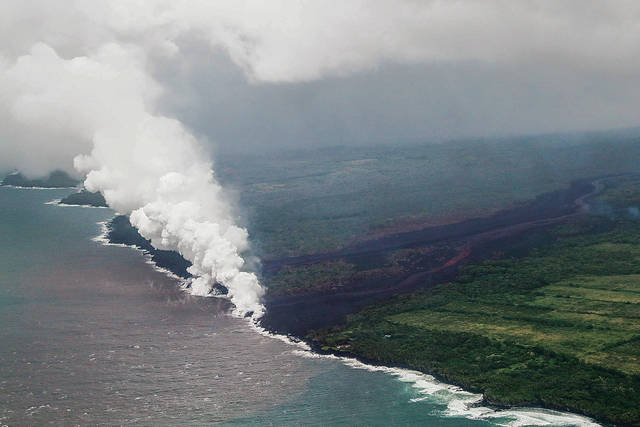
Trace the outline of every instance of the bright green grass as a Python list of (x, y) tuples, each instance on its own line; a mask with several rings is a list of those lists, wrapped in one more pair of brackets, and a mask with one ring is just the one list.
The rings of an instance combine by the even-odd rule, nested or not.
[(387, 363), (399, 363), (440, 375), (449, 380), (483, 392), (490, 401), (509, 404), (540, 404), (585, 412), (604, 420), (627, 423), (640, 423), (640, 276), (640, 223), (602, 218), (584, 218), (547, 232), (556, 240), (534, 250), (526, 258), (491, 261), (467, 267), (458, 281), (414, 294), (395, 298), (388, 303), (373, 306), (349, 318), (347, 324), (331, 331), (318, 331), (312, 336), (334, 350), (350, 352)]

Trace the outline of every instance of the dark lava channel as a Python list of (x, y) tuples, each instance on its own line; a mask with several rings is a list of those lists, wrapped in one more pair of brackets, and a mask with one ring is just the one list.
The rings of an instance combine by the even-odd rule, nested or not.
[[(273, 332), (304, 337), (309, 330), (331, 326), (342, 322), (347, 315), (358, 311), (367, 305), (399, 294), (426, 288), (455, 279), (459, 266), (466, 262), (492, 258), (498, 253), (508, 253), (512, 256), (526, 253), (527, 249), (536, 243), (536, 233), (540, 228), (560, 223), (584, 211), (588, 200), (600, 191), (605, 177), (574, 181), (569, 188), (544, 194), (529, 202), (517, 207), (500, 211), (492, 215), (441, 226), (429, 227), (415, 231), (398, 233), (358, 243), (333, 252), (312, 254), (267, 261), (263, 264), (263, 278), (267, 286), (271, 277), (284, 267), (304, 265), (340, 260), (360, 266), (374, 266), (382, 264), (394, 250), (409, 248), (430, 248), (415, 270), (395, 277), (368, 277), (364, 280), (350, 282), (348, 286), (328, 291), (310, 291), (302, 294), (273, 296), (268, 294), (265, 299), (266, 313), (261, 320), (262, 326)], [(153, 248), (148, 240), (141, 237), (125, 216), (117, 216), (110, 222), (107, 237), (113, 243), (122, 243), (136, 246), (150, 254), (156, 264), (173, 272), (184, 279), (190, 276), (186, 269), (191, 264), (174, 251), (163, 251)]]
[[(425, 228), (417, 231), (399, 233), (360, 243), (334, 252), (306, 255), (265, 262), (263, 271), (267, 279), (284, 267), (342, 260), (354, 264), (369, 263), (384, 259), (394, 250), (408, 248), (430, 248), (419, 269), (391, 279), (370, 277), (335, 291), (313, 291), (302, 294), (278, 296), (267, 296), (265, 303), (267, 310), (261, 321), (263, 326), (270, 331), (302, 337), (312, 329), (328, 327), (343, 322), (346, 315), (356, 312), (368, 305), (395, 295), (426, 288), (455, 279), (460, 265), (465, 262), (488, 259), (502, 253), (508, 253), (512, 256), (526, 253), (528, 248), (537, 243), (539, 228), (554, 225), (580, 214), (585, 210), (588, 200), (601, 191), (603, 177), (574, 181), (569, 188), (544, 194), (521, 206), (500, 211), (490, 216), (463, 221), (459, 223)], [(435, 259), (447, 261), (435, 263)]]

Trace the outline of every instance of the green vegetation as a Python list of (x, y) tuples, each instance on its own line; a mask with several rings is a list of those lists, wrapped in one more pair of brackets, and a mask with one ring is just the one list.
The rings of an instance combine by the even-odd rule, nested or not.
[[(640, 222), (602, 217), (582, 217), (567, 224), (547, 230), (547, 243), (540, 245), (523, 258), (495, 260), (467, 266), (457, 281), (413, 294), (397, 297), (386, 303), (373, 306), (349, 318), (346, 325), (327, 331), (316, 331), (310, 335), (330, 350), (348, 352), (383, 363), (397, 363), (435, 374), (473, 390), (482, 391), (490, 402), (512, 405), (540, 405), (583, 412), (610, 422), (640, 424), (640, 265)], [(603, 198), (616, 199), (606, 192)]]
[(295, 294), (312, 292), (345, 290), (375, 281), (383, 281), (392, 282), (409, 274), (428, 270), (434, 266), (443, 264), (457, 253), (453, 250), (440, 249), (439, 251), (432, 247), (419, 247), (415, 248), (391, 250), (382, 254), (372, 255), (366, 262), (354, 263), (348, 262), (341, 258), (310, 264), (286, 266), (276, 273), (265, 277), (270, 296)]
[[(326, 330), (313, 331), (309, 337), (328, 350), (350, 354), (387, 364), (397, 364), (436, 374), (446, 380), (483, 393), (489, 402), (508, 405), (536, 405), (587, 413), (601, 420), (640, 425), (640, 221), (640, 179), (628, 176), (616, 179), (590, 208), (597, 216), (585, 216), (554, 227), (527, 232), (513, 249), (517, 259), (500, 254), (501, 258), (464, 267), (456, 281), (377, 304), (349, 317), (345, 325)], [(575, 179), (640, 171), (640, 147), (637, 137), (617, 137), (610, 134), (566, 140), (560, 137), (526, 138), (509, 141), (478, 141), (394, 147), (338, 148), (280, 153), (259, 158), (225, 159), (221, 179), (242, 188), (241, 203), (255, 209), (247, 219), (261, 256), (268, 258), (329, 251), (366, 236), (464, 220), (517, 205), (543, 193), (565, 188)], [(387, 252), (371, 260), (337, 259), (309, 265), (288, 266), (266, 279), (271, 295), (347, 290), (352, 286), (366, 286), (370, 279), (391, 283), (410, 272), (425, 271), (447, 261), (451, 255), (444, 247), (425, 254), (426, 247)]]
[(623, 177), (616, 180), (617, 182), (615, 187), (610, 189), (599, 198), (599, 201), (603, 204), (608, 205), (615, 209), (622, 209), (622, 210), (640, 206), (640, 178), (633, 176)]
[(250, 211), (247, 224), (261, 258), (278, 258), (284, 256), (327, 251), (342, 247), (354, 240), (372, 234), (454, 222), (491, 213), (532, 199), (542, 193), (565, 188), (575, 179), (614, 173), (640, 171), (640, 147), (637, 136), (606, 134), (574, 137), (550, 136), (494, 141), (481, 140), (435, 144), (362, 147), (340, 147), (281, 152), (257, 156), (221, 156), (217, 171), (222, 181), (228, 186), (240, 188), (240, 202), (244, 211)]
[(342, 261), (334, 261), (324, 263), (308, 265), (304, 265), (297, 267), (288, 266), (284, 268), (271, 278), (269, 292), (271, 295), (290, 294), (311, 290), (325, 290), (334, 289), (340, 287), (352, 277), (355, 271), (353, 265)]

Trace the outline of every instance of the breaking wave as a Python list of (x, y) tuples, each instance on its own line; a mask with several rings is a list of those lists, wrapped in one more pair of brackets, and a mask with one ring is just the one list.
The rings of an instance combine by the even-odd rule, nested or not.
[(354, 358), (315, 353), (308, 344), (289, 336), (270, 333), (252, 320), (251, 327), (262, 335), (277, 339), (295, 347), (291, 352), (301, 357), (333, 360), (338, 361), (351, 368), (382, 373), (393, 376), (399, 381), (410, 384), (414, 390), (417, 396), (411, 399), (411, 402), (429, 401), (432, 403), (445, 405), (446, 409), (442, 412), (443, 416), (464, 418), (472, 420), (484, 420), (489, 421), (496, 425), (512, 427), (537, 426), (564, 426), (597, 427), (601, 425), (589, 418), (581, 415), (539, 408), (522, 408), (498, 409), (482, 406), (483, 395), (466, 391), (459, 387), (438, 381), (435, 377), (416, 371), (407, 369), (366, 364)]
[[(260, 335), (281, 341), (293, 347), (291, 351), (295, 355), (306, 358), (324, 359), (337, 361), (351, 368), (381, 373), (395, 377), (399, 381), (410, 384), (417, 395), (409, 400), (416, 403), (423, 401), (444, 405), (443, 416), (464, 418), (472, 420), (487, 420), (496, 425), (512, 427), (537, 426), (565, 426), (596, 427), (601, 426), (590, 418), (575, 414), (539, 408), (522, 408), (496, 409), (481, 405), (484, 397), (480, 394), (468, 392), (457, 386), (438, 381), (435, 377), (418, 371), (400, 368), (367, 364), (354, 358), (315, 353), (307, 343), (294, 337), (270, 332), (261, 326), (256, 318), (247, 319), (248, 326)], [(188, 281), (168, 270), (156, 265), (149, 254), (136, 246), (110, 242), (108, 238), (108, 221), (99, 221), (100, 233), (91, 240), (103, 245), (121, 247), (134, 249), (144, 254), (145, 262), (158, 271), (177, 281), (184, 290), (188, 291)], [(224, 295), (209, 295), (224, 298)], [(48, 201), (46, 204), (57, 205)]]

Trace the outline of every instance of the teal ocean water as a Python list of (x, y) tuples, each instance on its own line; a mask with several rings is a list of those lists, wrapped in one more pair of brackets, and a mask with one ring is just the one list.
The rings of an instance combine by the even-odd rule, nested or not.
[(370, 367), (351, 360), (317, 356), (304, 348), (261, 333), (245, 320), (227, 315), (229, 304), (221, 299), (192, 297), (180, 291), (178, 282), (152, 267), (141, 253), (130, 248), (104, 245), (92, 239), (101, 233), (100, 223), (114, 214), (108, 209), (57, 206), (45, 203), (68, 194), (71, 190), (31, 190), (0, 187), (0, 425), (48, 424), (138, 424), (317, 425), (425, 425), (436, 426), (501, 425), (593, 425), (589, 420), (574, 415), (531, 409), (500, 411), (468, 405), (479, 397), (437, 382), (428, 376), (409, 371)]

